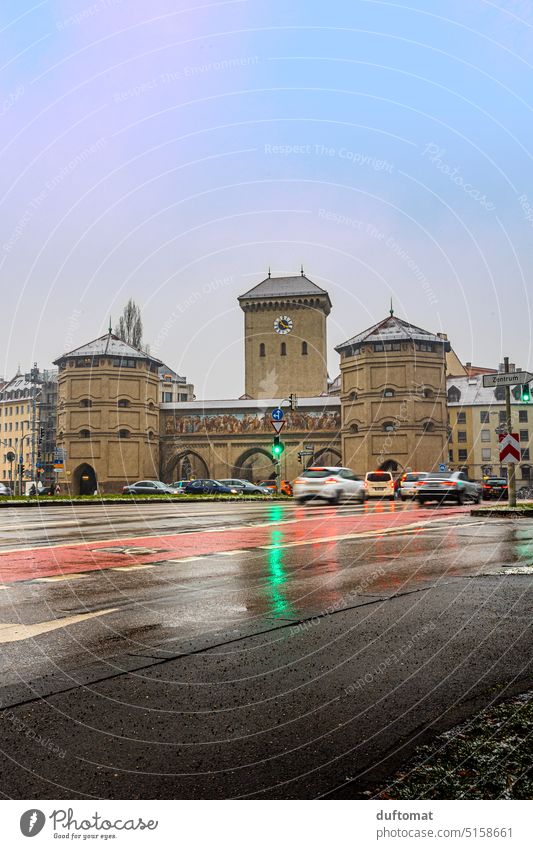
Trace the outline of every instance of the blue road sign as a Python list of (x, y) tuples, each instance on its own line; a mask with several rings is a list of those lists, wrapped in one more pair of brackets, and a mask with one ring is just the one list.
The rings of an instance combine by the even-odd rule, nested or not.
[(441, 472), (445, 472), (446, 470), (446, 464), (442, 463), (440, 464), (439, 465), (439, 471)]
[(283, 410), (279, 407), (278, 408), (274, 408), (272, 412), (272, 419), (275, 421), (280, 421), (284, 419), (284, 414)]

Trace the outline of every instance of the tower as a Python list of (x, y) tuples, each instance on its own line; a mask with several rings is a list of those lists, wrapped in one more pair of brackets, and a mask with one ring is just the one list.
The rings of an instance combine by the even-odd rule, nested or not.
[(447, 459), (446, 355), (451, 346), (443, 334), (433, 334), (396, 317), (391, 307), (390, 316), (336, 347), (341, 356), (341, 376), (342, 450), (343, 462), (359, 474), (375, 469), (385, 469), (396, 472), (407, 469), (431, 471)]
[(302, 267), (301, 275), (274, 278), (269, 274), (267, 278), (239, 297), (239, 304), (244, 313), (245, 333), (245, 394), (250, 398), (270, 398), (281, 399), (294, 392), (300, 397), (315, 397), (327, 392), (327, 370), (326, 319), (331, 309), (329, 294), (306, 277)]

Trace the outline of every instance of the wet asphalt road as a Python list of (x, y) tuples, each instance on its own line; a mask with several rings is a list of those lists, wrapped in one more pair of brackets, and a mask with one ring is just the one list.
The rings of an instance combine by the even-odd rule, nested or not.
[[(466, 510), (390, 505), (297, 508), (290, 504), (196, 505), (77, 509), (9, 510), (0, 512), (0, 546), (6, 579), (0, 594), (0, 690), (3, 751), (0, 786), (6, 798), (115, 797), (119, 798), (230, 797), (240, 796), (308, 798), (327, 794), (355, 796), (401, 761), (415, 744), (505, 692), (529, 688), (531, 658), (533, 522), (472, 519)], [(97, 545), (98, 569), (56, 570), (53, 563), (69, 562), (72, 542)], [(31, 580), (16, 580), (17, 560), (31, 555), (36, 574)]]

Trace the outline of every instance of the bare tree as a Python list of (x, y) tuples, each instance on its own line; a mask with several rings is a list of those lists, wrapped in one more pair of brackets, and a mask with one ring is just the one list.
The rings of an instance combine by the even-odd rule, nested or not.
[(142, 350), (143, 339), (142, 341), (143, 331), (141, 312), (140, 308), (131, 297), (127, 303), (119, 320), (118, 324), (115, 328), (115, 335), (135, 348)]

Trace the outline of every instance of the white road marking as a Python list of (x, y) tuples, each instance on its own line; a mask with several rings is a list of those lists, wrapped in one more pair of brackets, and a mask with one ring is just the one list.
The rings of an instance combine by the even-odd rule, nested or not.
[(117, 607), (86, 614), (81, 614), (56, 620), (38, 623), (31, 625), (25, 625), (18, 623), (14, 624), (8, 623), (4, 624), (0, 624), (0, 644), (21, 641), (71, 625), (79, 623), (117, 611)]

